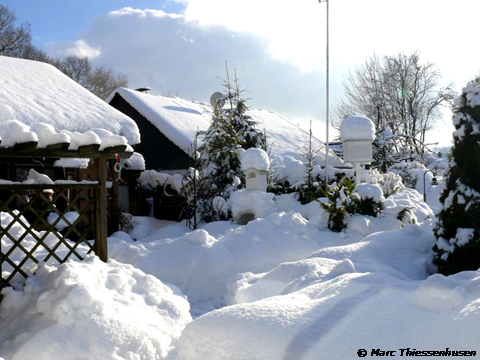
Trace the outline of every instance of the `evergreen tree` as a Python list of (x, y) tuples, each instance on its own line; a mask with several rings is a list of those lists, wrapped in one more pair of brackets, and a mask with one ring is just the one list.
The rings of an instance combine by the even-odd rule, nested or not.
[(218, 205), (224, 202), (214, 201), (215, 198), (220, 197), (227, 200), (232, 192), (241, 186), (244, 177), (240, 167), (240, 163), (238, 155), (241, 149), (256, 148), (261, 148), (265, 142), (264, 135), (255, 128), (255, 123), (247, 113), (248, 109), (246, 101), (242, 96), (243, 89), (239, 88), (237, 76), (232, 84), (227, 71), (227, 78), (224, 82), (225, 91), (224, 99), (227, 103), (226, 108), (215, 105), (211, 124), (204, 134), (203, 145), (199, 148), (202, 164), (202, 175), (199, 187), (199, 207), (204, 221), (210, 221), (223, 220), (231, 217), (229, 211), (222, 205), (220, 209)]
[(305, 159), (304, 165), (304, 169), (305, 175), (303, 183), (297, 187), (296, 192), (299, 200), (302, 204), (306, 204), (316, 199), (322, 195), (321, 191), (319, 175), (315, 175), (314, 170), (315, 165), (317, 165), (316, 158), (319, 152), (319, 150), (312, 149), (312, 136), (311, 119), (310, 121), (310, 125), (309, 142), (307, 147), (304, 147), (304, 151), (303, 155)]
[(434, 231), (436, 239), (433, 249), (435, 253), (434, 262), (440, 272), (446, 275), (466, 270), (477, 270), (480, 266), (480, 114), (480, 77), (463, 88), (462, 94), (455, 102), (453, 121), (456, 129), (454, 133), (454, 145), (452, 149), (452, 155), (451, 166), (446, 179), (446, 187), (442, 192), (440, 198), (442, 209), (438, 217), (438, 224)]

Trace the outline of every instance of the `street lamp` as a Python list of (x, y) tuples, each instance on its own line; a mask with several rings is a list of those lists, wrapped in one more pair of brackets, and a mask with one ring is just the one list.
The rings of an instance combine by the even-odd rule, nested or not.
[(326, 12), (326, 22), (327, 26), (326, 39), (326, 147), (325, 168), (326, 182), (328, 185), (329, 177), (329, 0), (319, 0), (319, 3), (326, 2), (327, 7)]
[(438, 182), (436, 178), (436, 172), (435, 174), (432, 170), (428, 169), (428, 170), (424, 172), (423, 179), (423, 192), (424, 202), (426, 202), (426, 196), (425, 181), (426, 174), (429, 172), (431, 172), (434, 176), (431, 182), (431, 185), (435, 186), (438, 185)]

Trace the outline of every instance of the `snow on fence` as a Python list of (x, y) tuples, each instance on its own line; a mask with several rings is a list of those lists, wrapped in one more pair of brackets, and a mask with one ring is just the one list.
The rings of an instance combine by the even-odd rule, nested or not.
[[(34, 272), (39, 261), (62, 263), (72, 257), (82, 260), (87, 254), (94, 252), (103, 262), (108, 260), (107, 239), (106, 169), (106, 159), (122, 159), (129, 158), (133, 152), (125, 137), (116, 135), (101, 129), (95, 129), (84, 133), (58, 132), (50, 125), (40, 123), (29, 126), (14, 120), (0, 125), (0, 158), (9, 159), (59, 158), (72, 159), (96, 159), (98, 182), (52, 181), (42, 174), (37, 174), (38, 179), (21, 183), (0, 179), (0, 271), (1, 275), (0, 288), (22, 282)], [(42, 202), (42, 207), (35, 206)], [(49, 194), (53, 194), (51, 200)]]
[[(91, 239), (100, 239), (101, 225), (100, 218), (101, 188), (97, 182), (84, 183), (54, 184), (49, 185), (41, 184), (0, 184), (0, 191), (11, 195), (4, 201), (0, 201), (1, 220), (0, 225), (0, 269), (2, 274), (1, 283), (1, 288), (17, 283), (21, 283), (36, 270), (36, 265), (41, 261), (48, 263), (62, 263), (73, 256), (82, 261), (88, 253), (102, 251), (102, 247), (106, 247), (106, 243)], [(49, 200), (47, 191), (53, 191), (53, 198)], [(45, 231), (36, 231), (40, 225)], [(34, 219), (30, 223), (26, 218)], [(75, 213), (74, 218), (68, 215)], [(62, 202), (64, 206), (56, 206)], [(38, 203), (44, 205), (39, 208)]]

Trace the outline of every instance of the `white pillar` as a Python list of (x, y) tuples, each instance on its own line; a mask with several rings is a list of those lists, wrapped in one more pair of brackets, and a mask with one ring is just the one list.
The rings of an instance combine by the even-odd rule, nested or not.
[(360, 184), (361, 180), (360, 181), (361, 169), (360, 162), (355, 162), (355, 166), (356, 180), (355, 179), (356, 184)]

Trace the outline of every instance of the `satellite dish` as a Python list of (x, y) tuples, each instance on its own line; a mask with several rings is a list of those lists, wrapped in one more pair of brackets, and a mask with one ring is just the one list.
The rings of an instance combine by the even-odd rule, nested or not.
[(226, 101), (224, 94), (223, 94), (220, 92), (216, 92), (212, 94), (210, 98), (210, 103), (214, 108), (217, 107), (222, 108), (225, 104), (225, 99)]

